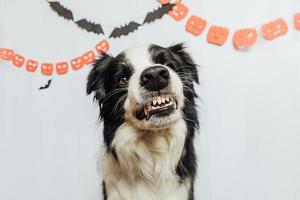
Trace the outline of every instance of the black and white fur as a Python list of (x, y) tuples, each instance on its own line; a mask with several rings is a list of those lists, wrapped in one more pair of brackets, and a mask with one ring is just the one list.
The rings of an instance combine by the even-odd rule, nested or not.
[[(93, 93), (95, 100), (99, 103), (100, 111), (100, 117), (104, 123), (104, 128), (103, 132), (105, 147), (104, 153), (100, 160), (103, 179), (103, 192), (105, 200), (194, 200), (193, 188), (196, 171), (196, 159), (193, 141), (198, 124), (195, 100), (194, 82), (198, 83), (198, 77), (196, 65), (184, 49), (183, 45), (179, 44), (166, 48), (151, 44), (126, 50), (115, 57), (105, 54), (96, 61), (88, 77), (87, 94)], [(160, 97), (166, 101), (172, 99), (175, 106), (165, 111), (160, 111), (150, 116), (153, 101), (159, 101)], [(146, 70), (155, 69), (161, 69), (165, 74), (159, 77), (151, 76), (147, 78), (145, 83), (143, 78)]]

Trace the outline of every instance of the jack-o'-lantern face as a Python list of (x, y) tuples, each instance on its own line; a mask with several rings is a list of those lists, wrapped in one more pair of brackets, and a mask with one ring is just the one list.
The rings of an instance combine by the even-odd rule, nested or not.
[(56, 70), (57, 74), (62, 75), (62, 74), (66, 74), (68, 71), (68, 63), (66, 62), (60, 62), (56, 64)]
[(273, 40), (281, 36), (286, 34), (288, 31), (288, 27), (285, 21), (281, 18), (274, 21), (270, 22), (266, 24), (262, 27), (262, 31), (265, 38), (265, 39), (269, 40)]
[(255, 29), (251, 28), (252, 29), (245, 29), (237, 30), (234, 35), (233, 38), (233, 42), (235, 47), (240, 49), (241, 48), (247, 47), (252, 45), (256, 42), (257, 38), (257, 33)]
[(25, 60), (26, 59), (22, 56), (18, 54), (15, 54), (13, 57), (13, 64), (18, 67), (20, 67), (24, 64)]
[(81, 69), (84, 65), (84, 61), (82, 57), (79, 57), (75, 58), (71, 60), (71, 65), (73, 70), (77, 70)]
[(52, 75), (53, 71), (54, 67), (53, 69), (53, 64), (51, 63), (42, 63), (41, 66), (41, 71), (43, 75), (47, 75), (48, 76)]
[(0, 48), (0, 58), (6, 60), (12, 60), (14, 55), (14, 51), (11, 49), (4, 48)]
[(108, 52), (110, 47), (109, 42), (107, 40), (103, 40), (101, 41), (97, 44), (95, 48), (98, 53), (101, 54)]
[(191, 33), (196, 36), (200, 35), (204, 30), (206, 26), (207, 23), (206, 20), (203, 19), (199, 17), (195, 16), (191, 16), (187, 22), (185, 27), (187, 31)]
[(300, 13), (298, 13), (294, 15), (294, 28), (300, 30)]
[(180, 20), (184, 19), (187, 14), (189, 10), (188, 7), (179, 1), (178, 1), (174, 7), (169, 11), (169, 15), (176, 21), (180, 21)]
[(228, 37), (229, 33), (229, 29), (224, 27), (216, 26), (211, 26), (208, 33), (207, 37), (207, 41), (212, 44), (218, 45), (220, 46), (224, 44)]
[(87, 52), (82, 56), (84, 63), (84, 64), (88, 65), (93, 63), (96, 59), (96, 55), (95, 54), (92, 50)]
[(38, 66), (38, 62), (34, 60), (30, 59), (29, 59), (26, 64), (26, 70), (29, 72), (35, 72)]

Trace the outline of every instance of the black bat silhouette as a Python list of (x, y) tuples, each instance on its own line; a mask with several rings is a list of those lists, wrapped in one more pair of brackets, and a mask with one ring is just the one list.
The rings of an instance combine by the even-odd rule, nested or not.
[(84, 29), (89, 32), (92, 32), (96, 34), (104, 34), (103, 30), (100, 24), (95, 24), (97, 23), (90, 22), (85, 19), (81, 19), (81, 20), (75, 22), (80, 28)]
[(172, 9), (175, 4), (165, 4), (153, 11), (148, 13), (145, 18), (143, 24), (148, 23), (154, 22), (155, 20), (160, 19)]
[(132, 32), (133, 32), (138, 29), (141, 25), (133, 21), (128, 24), (124, 26), (114, 28), (114, 29), (111, 33), (109, 37), (110, 38), (117, 38), (123, 36), (125, 36)]
[[(110, 38), (118, 38), (122, 36), (126, 36), (130, 33), (134, 32), (135, 31), (141, 26), (146, 23), (150, 23), (155, 21), (156, 20), (160, 19), (166, 14), (173, 8), (174, 4), (166, 4), (162, 6), (153, 11), (148, 13), (145, 18), (143, 24), (140, 24), (134, 21), (132, 21), (127, 24), (123, 26), (117, 27), (114, 28), (109, 37)], [(88, 20), (84, 18), (79, 20), (75, 22), (73, 16), (73, 14), (71, 10), (66, 8), (57, 1), (48, 1), (49, 4), (53, 11), (55, 11), (59, 16), (72, 21), (77, 24), (77, 26), (89, 32), (92, 32), (96, 34), (104, 34), (104, 32), (100, 23), (95, 23)]]
[(49, 88), (50, 85), (52, 81), (52, 79), (51, 79), (49, 80), (48, 80), (47, 84), (43, 86), (42, 86), (38, 89), (41, 90)]
[(73, 15), (72, 11), (62, 6), (59, 2), (55, 1), (51, 2), (48, 1), (48, 2), (50, 6), (58, 15), (63, 17), (64, 18), (68, 20), (73, 20), (74, 18), (73, 19)]

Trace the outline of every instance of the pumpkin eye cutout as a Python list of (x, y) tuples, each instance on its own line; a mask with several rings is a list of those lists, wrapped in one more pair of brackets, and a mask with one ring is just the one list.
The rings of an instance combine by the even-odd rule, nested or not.
[(122, 86), (127, 86), (128, 84), (128, 78), (126, 77), (121, 77), (119, 80), (119, 84)]

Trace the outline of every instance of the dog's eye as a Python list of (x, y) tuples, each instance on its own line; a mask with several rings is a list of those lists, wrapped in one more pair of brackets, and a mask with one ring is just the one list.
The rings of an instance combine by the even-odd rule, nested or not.
[(126, 77), (121, 77), (119, 81), (120, 85), (125, 86), (128, 84), (128, 78)]

